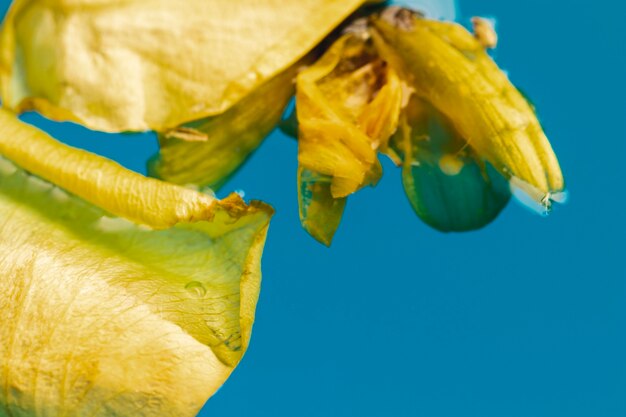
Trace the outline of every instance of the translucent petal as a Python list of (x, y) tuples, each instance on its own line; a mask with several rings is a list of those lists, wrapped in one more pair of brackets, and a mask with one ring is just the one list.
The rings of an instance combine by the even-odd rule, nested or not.
[(160, 151), (149, 164), (149, 175), (179, 184), (191, 184), (218, 189), (235, 172), (279, 122), (284, 109), (293, 93), (293, 80), (296, 74), (297, 66), (293, 66), (259, 87), (222, 114), (187, 124), (163, 133), (159, 134)]
[(242, 0), (208, 2), (204, 0), (136, 0), (114, 1), (92, 0), (15, 0), (3, 25), (0, 43), (2, 47), (0, 81), (4, 105), (16, 110), (36, 109), (51, 118), (76, 121), (94, 129), (106, 131), (151, 130), (163, 131), (174, 128), (184, 123), (220, 114), (268, 80), (296, 63), (362, 4), (365, 0)]
[(482, 227), (494, 220), (510, 199), (508, 181), (492, 168), (481, 161), (456, 132), (447, 119), (431, 106), (413, 96), (404, 112), (401, 125), (394, 137), (391, 145), (402, 158), (402, 177), (405, 191), (414, 209), (420, 218), (432, 227), (445, 232), (474, 230)]
[(459, 25), (420, 18), (400, 9), (374, 19), (373, 35), (378, 49), (384, 56), (416, 90), (416, 94), (431, 103), (451, 120), (455, 128), (480, 157), (484, 158), (507, 178), (516, 178), (533, 189), (540, 190), (541, 200), (549, 202), (551, 195), (560, 193), (564, 188), (563, 177), (556, 157), (530, 105), (491, 59), (477, 39)]
[(228, 377), (248, 347), (260, 282), (260, 258), (272, 209), (258, 202), (248, 206), (235, 195), (221, 201), (201, 193), (137, 175), (106, 159), (58, 143), (40, 131), (22, 123), (6, 111), (0, 110), (0, 275), (0, 312), (0, 415), (27, 416), (193, 416)]
[(302, 225), (305, 230), (318, 241), (329, 247), (341, 220), (347, 199), (348, 198), (333, 198), (330, 187), (331, 183), (331, 178), (299, 167), (298, 172), (298, 182), (299, 186), (298, 193), (299, 212)]

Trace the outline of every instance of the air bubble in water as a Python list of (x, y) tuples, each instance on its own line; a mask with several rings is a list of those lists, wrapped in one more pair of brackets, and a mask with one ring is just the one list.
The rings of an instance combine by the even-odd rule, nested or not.
[(205, 296), (206, 294), (206, 289), (203, 284), (197, 281), (192, 281), (185, 285), (185, 289), (190, 293), (196, 297), (201, 298)]

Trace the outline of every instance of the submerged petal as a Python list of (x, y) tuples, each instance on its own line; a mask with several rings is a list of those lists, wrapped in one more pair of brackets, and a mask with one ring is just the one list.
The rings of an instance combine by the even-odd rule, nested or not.
[(94, 129), (106, 131), (151, 130), (163, 131), (174, 128), (184, 123), (222, 113), (252, 91), (302, 58), (365, 0), (240, 0), (225, 2), (209, 2), (202, 0), (136, 0), (114, 1), (90, 0), (15, 0), (4, 23), (0, 41), (2, 47), (0, 81), (3, 104), (15, 110), (35, 109), (54, 119), (73, 120)]
[(137, 175), (106, 159), (58, 143), (40, 131), (22, 123), (6, 111), (0, 110), (0, 272), (1, 309), (0, 325), (0, 414), (39, 416), (83, 415), (104, 416), (193, 416), (228, 377), (248, 347), (260, 282), (260, 258), (272, 209), (260, 202), (247, 206), (235, 195), (221, 201), (200, 193)]
[(299, 183), (298, 195), (299, 211), (301, 223), (304, 229), (317, 240), (329, 247), (334, 235), (340, 223), (346, 203), (347, 198), (333, 198), (331, 191), (331, 183), (332, 179), (330, 177), (321, 175), (301, 167), (298, 168), (298, 185)]
[(373, 19), (373, 36), (379, 50), (383, 55), (415, 89), (416, 94), (432, 104), (450, 119), (459, 133), (479, 155), (488, 161), (505, 177), (527, 185), (528, 191), (538, 194), (537, 198), (547, 205), (552, 196), (563, 191), (564, 181), (557, 159), (530, 105), (491, 59), (479, 40), (459, 25), (420, 18), (402, 9), (391, 9), (381, 17)]
[(404, 111), (401, 124), (391, 144), (395, 151), (402, 159), (402, 176), (404, 188), (411, 204), (420, 218), (432, 227), (445, 232), (474, 230), (482, 227), (494, 220), (510, 199), (510, 194), (507, 180), (479, 158), (466, 144), (446, 118), (430, 105), (413, 96)]

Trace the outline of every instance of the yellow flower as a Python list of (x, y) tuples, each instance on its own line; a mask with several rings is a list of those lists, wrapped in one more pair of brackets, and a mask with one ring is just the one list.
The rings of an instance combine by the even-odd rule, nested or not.
[(346, 196), (364, 185), (375, 183), (381, 175), (376, 151), (384, 153), (402, 167), (405, 191), (416, 213), (428, 224), (442, 231), (464, 231), (482, 227), (494, 219), (506, 205), (510, 196), (509, 186), (522, 191), (548, 211), (552, 200), (560, 200), (565, 187), (558, 162), (531, 106), (486, 53), (485, 48), (494, 46), (497, 38), (483, 20), (474, 19), (478, 33), (473, 35), (457, 24), (430, 20), (406, 9), (390, 7), (364, 21), (358, 21), (339, 38), (320, 60), (300, 74), (297, 80), (296, 106), (299, 125), (300, 213), (303, 226), (322, 243), (329, 244), (342, 216)]
[(414, 90), (415, 95), (427, 101), (448, 117), (458, 132), (476, 153), (490, 163), (506, 178), (513, 181), (536, 199), (549, 206), (551, 198), (564, 191), (564, 180), (556, 157), (531, 106), (488, 55), (480, 38), (475, 37), (458, 24), (427, 20), (400, 9), (391, 11), (380, 18), (374, 18), (371, 33), (382, 55), (403, 74), (404, 79)]
[(375, 184), (383, 172), (377, 157), (377, 150), (386, 149), (390, 135), (396, 130), (402, 96), (400, 81), (394, 71), (376, 56), (372, 46), (357, 34), (346, 34), (336, 41), (321, 59), (298, 75), (296, 100), (297, 108), (299, 151), (298, 189), (300, 214), (304, 228), (322, 243), (329, 245), (341, 218), (345, 204), (345, 197), (366, 185)]
[(106, 159), (58, 143), (44, 133), (17, 120), (13, 114), (0, 109), (0, 276), (0, 312), (0, 414), (38, 416), (82, 415), (173, 416), (194, 416), (231, 373), (248, 347), (260, 282), (260, 258), (272, 209), (257, 201), (248, 206), (235, 194), (221, 201), (211, 196), (135, 174)]
[[(150, 174), (177, 184), (217, 188), (227, 180), (280, 121), (283, 110), (295, 91), (296, 110), (288, 122), (298, 139), (298, 200), (302, 226), (319, 241), (330, 246), (350, 194), (375, 183), (383, 176), (378, 154), (385, 154), (401, 167), (405, 192), (419, 217), (442, 232), (479, 229), (494, 219), (510, 200), (510, 187), (522, 190), (547, 210), (565, 189), (557, 159), (531, 107), (484, 50), (496, 46), (497, 36), (486, 20), (474, 19), (474, 35), (457, 24), (430, 20), (406, 9), (382, 6), (379, 0), (240, 0), (227, 2), (140, 0), (117, 2), (97, 0), (15, 0), (0, 32), (0, 91), (4, 106), (16, 112), (34, 109), (55, 120), (69, 120), (107, 132), (156, 130), (162, 150), (149, 164)], [(72, 415), (193, 416), (240, 362), (249, 342), (260, 281), (260, 259), (272, 209), (260, 201), (246, 205), (237, 194), (220, 201), (211, 195), (131, 173), (113, 162), (59, 143), (0, 109), (0, 291), (5, 294), (0, 303), (0, 414), (41, 416)]]
[(66, 1), (18, 0), (12, 7), (2, 33), (1, 87), (5, 103), (17, 111), (34, 108), (53, 118), (74, 120), (93, 128), (110, 131), (153, 129), (159, 133), (161, 152), (149, 163), (149, 174), (178, 184), (217, 188), (227, 180), (278, 123), (295, 85), (296, 113), (290, 120), (298, 135), (298, 191), (301, 223), (316, 238), (328, 246), (340, 222), (348, 196), (366, 185), (375, 185), (382, 175), (379, 154), (385, 154), (402, 167), (404, 188), (419, 218), (441, 231), (474, 230), (492, 221), (509, 201), (510, 189), (521, 190), (546, 211), (563, 196), (564, 182), (557, 159), (531, 106), (485, 51), (496, 46), (497, 36), (486, 19), (473, 18), (474, 35), (458, 24), (431, 20), (407, 9), (380, 5), (364, 9), (365, 0), (236, 1), (226, 7), (208, 6), (201, 0), (174, 3), (152, 0), (129, 0), (122, 5), (91, 0)]
[(304, 64), (311, 50), (366, 0), (241, 0), (226, 2), (208, 2), (204, 0), (129, 0), (122, 3), (93, 0), (15, 0), (6, 17), (0, 39), (1, 50), (0, 85), (4, 105), (15, 111), (36, 110), (54, 120), (71, 120), (96, 130), (112, 132), (154, 130), (159, 133), (161, 152), (150, 162), (149, 173), (171, 182), (218, 188), (247, 158), (280, 120), (282, 112), (293, 92), (293, 80), (300, 65)]

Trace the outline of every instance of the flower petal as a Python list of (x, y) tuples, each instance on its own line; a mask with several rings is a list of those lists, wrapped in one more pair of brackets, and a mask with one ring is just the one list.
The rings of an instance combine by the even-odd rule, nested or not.
[(385, 148), (390, 136), (396, 129), (400, 110), (402, 94), (399, 80), (395, 74), (377, 55), (371, 43), (356, 34), (351, 33), (340, 37), (316, 63), (299, 74), (297, 80), (296, 105), (299, 129), (299, 163), (304, 168), (320, 174), (332, 177), (331, 193), (334, 198), (344, 197), (367, 185), (376, 183), (382, 171), (377, 156), (377, 150)]
[(207, 2), (203, 0), (130, 0), (113, 2), (98, 0), (15, 0), (4, 23), (0, 43), (2, 47), (0, 81), (4, 105), (18, 111), (35, 109), (54, 119), (76, 121), (94, 129), (105, 131), (153, 130), (162, 131), (174, 128), (184, 123), (222, 113), (252, 91), (302, 58), (365, 0), (240, 0), (225, 2)]
[(401, 125), (392, 142), (392, 146), (402, 159), (402, 176), (404, 188), (411, 204), (420, 218), (432, 227), (445, 232), (474, 230), (482, 227), (494, 220), (510, 199), (510, 194), (507, 180), (496, 172), (491, 166), (482, 162), (460, 137), (446, 118), (428, 104), (413, 96), (404, 112)]
[(259, 87), (222, 114), (190, 123), (163, 133), (159, 134), (160, 151), (149, 164), (149, 175), (179, 184), (192, 184), (217, 190), (245, 161), (279, 122), (284, 109), (293, 93), (293, 80), (296, 74), (297, 66), (293, 66)]
[(321, 175), (303, 168), (299, 166), (298, 173), (298, 199), (301, 224), (306, 231), (317, 240), (329, 247), (333, 237), (341, 221), (347, 198), (333, 198), (331, 191), (331, 184), (332, 180), (330, 177)]
[(459, 25), (420, 18), (402, 9), (390, 9), (380, 18), (373, 18), (374, 29), (372, 33), (378, 48), (384, 56), (416, 90), (416, 94), (431, 103), (451, 120), (458, 132), (480, 156), (485, 158), (502, 174), (516, 184), (524, 184), (526, 191), (532, 194), (534, 198), (549, 206), (551, 197), (564, 190), (564, 181), (557, 159), (530, 105), (491, 59), (477, 39)]
[(236, 195), (220, 201), (213, 197), (135, 174), (106, 159), (58, 143), (39, 130), (18, 121), (14, 115), (0, 109), (0, 276), (0, 292), (0, 341), (0, 414), (39, 416), (81, 415), (106, 416), (193, 416), (228, 377), (248, 347), (260, 282), (260, 258), (272, 209), (260, 202), (247, 206)]

